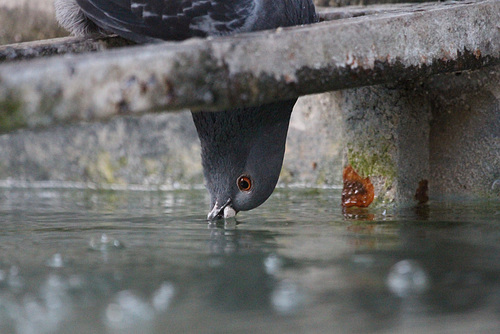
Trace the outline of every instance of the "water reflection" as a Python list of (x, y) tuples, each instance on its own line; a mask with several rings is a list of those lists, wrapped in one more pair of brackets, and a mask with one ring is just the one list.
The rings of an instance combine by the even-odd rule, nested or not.
[(489, 202), (471, 203), (432, 202), (423, 210), (412, 208), (399, 211), (383, 208), (346, 213), (337, 205), (340, 195), (339, 191), (280, 191), (260, 209), (221, 224), (207, 225), (205, 215), (207, 199), (203, 191), (149, 192), (92, 192), (77, 190), (0, 190), (0, 333), (176, 333), (269, 332), (278, 333), (301, 332), (313, 333), (338, 332), (472, 332), (497, 333), (500, 327), (500, 227), (498, 220), (498, 204)]
[(209, 279), (212, 283), (209, 299), (210, 304), (222, 310), (231, 312), (249, 310), (257, 310), (261, 311), (274, 310), (280, 313), (292, 313), (298, 310), (304, 298), (297, 284), (288, 280), (281, 281), (276, 278), (283, 266), (285, 261), (273, 252), (278, 246), (274, 234), (267, 230), (250, 230), (238, 229), (236, 220), (232, 220), (209, 225), (210, 233), (209, 249), (211, 256), (209, 262), (211, 269)]
[[(369, 322), (376, 322), (379, 329), (413, 331), (420, 327), (438, 328), (442, 326), (459, 329), (469, 317), (476, 320), (470, 323), (482, 332), (496, 332), (500, 327), (500, 294), (500, 253), (497, 246), (470, 245), (470, 225), (465, 223), (433, 222), (397, 223), (399, 246), (391, 249), (380, 249), (363, 247), (347, 260), (353, 265), (345, 267), (345, 276), (357, 282), (350, 300), (355, 301), (353, 308), (359, 308), (369, 316)], [(486, 226), (477, 225), (474, 233), (479, 233)], [(367, 233), (358, 229), (357, 233)]]

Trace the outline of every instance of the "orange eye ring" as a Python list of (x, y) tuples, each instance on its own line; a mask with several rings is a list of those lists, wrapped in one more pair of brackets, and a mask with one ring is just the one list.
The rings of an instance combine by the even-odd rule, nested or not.
[(245, 175), (243, 175), (239, 177), (237, 181), (237, 185), (240, 191), (247, 192), (249, 192), (252, 188), (252, 183), (251, 179), (247, 176)]

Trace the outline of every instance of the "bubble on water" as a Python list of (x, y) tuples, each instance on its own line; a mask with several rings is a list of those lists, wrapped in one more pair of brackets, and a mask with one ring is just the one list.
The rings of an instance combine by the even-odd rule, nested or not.
[(19, 333), (45, 333), (51, 330), (55, 330), (54, 326), (49, 326), (49, 322), (47, 318), (47, 310), (32, 296), (28, 296), (30, 295), (24, 297), (21, 305), (20, 312), (17, 316), (16, 327), (16, 331)]
[(48, 260), (47, 261), (47, 266), (53, 268), (60, 268), (64, 267), (64, 263), (62, 255), (60, 253), (56, 253)]
[(24, 285), (24, 279), (20, 276), (19, 272), (19, 268), (16, 266), (12, 266), (9, 271), (9, 273), (7, 279), (7, 284), (13, 289), (21, 289)]
[(403, 260), (392, 266), (387, 277), (386, 284), (391, 292), (400, 297), (407, 297), (411, 295), (423, 293), (429, 288), (429, 279), (424, 269), (416, 261), (410, 260)]
[(282, 269), (283, 265), (283, 260), (278, 255), (274, 254), (271, 254), (265, 258), (264, 261), (264, 265), (266, 272), (270, 275), (275, 275)]
[(27, 295), (23, 298), (19, 315), (15, 318), (16, 322), (17, 331), (21, 333), (52, 333), (58, 330), (62, 323), (71, 317), (72, 308), (71, 299), (67, 292), (67, 283), (60, 277), (55, 275), (51, 275), (41, 284), (38, 296)]
[(70, 306), (71, 302), (70, 301), (71, 299), (67, 293), (68, 287), (68, 282), (57, 275), (49, 275), (45, 282), (41, 285), (40, 290), (40, 295), (48, 309), (55, 310), (67, 311)]
[(146, 332), (145, 327), (152, 325), (152, 321), (154, 317), (154, 310), (147, 302), (133, 292), (128, 290), (125, 290), (118, 293), (115, 297), (113, 302), (108, 305), (105, 311), (105, 322), (109, 328), (118, 332), (122, 330), (141, 329), (141, 331)]
[(20, 310), (19, 308), (20, 313), (15, 318), (15, 325), (17, 333), (53, 333), (57, 331), (62, 323), (64, 321), (68, 319), (68, 312), (63, 308), (58, 308), (57, 310), (51, 309), (45, 304), (32, 296), (25, 296), (22, 302)]
[[(57, 332), (63, 323), (71, 319), (72, 307), (71, 296), (67, 293), (68, 283), (66, 279), (60, 276), (51, 274), (38, 285), (38, 289), (26, 291), (18, 290), (14, 292), (7, 292), (0, 295), (0, 325), (11, 327), (18, 333), (29, 334), (34, 333), (41, 334)], [(13, 267), (6, 278), (8, 281), (11, 277), (19, 277), (19, 268)]]
[(160, 288), (155, 291), (152, 296), (152, 304), (155, 310), (159, 312), (163, 312), (167, 310), (175, 294), (175, 288), (173, 284), (169, 282), (164, 282), (160, 287)]
[(103, 252), (120, 249), (124, 248), (123, 244), (118, 240), (113, 238), (109, 238), (104, 232), (101, 236), (97, 237), (92, 237), (89, 242), (89, 246), (91, 250)]
[(273, 307), (278, 313), (285, 314), (291, 314), (296, 313), (305, 302), (305, 298), (304, 294), (299, 287), (294, 283), (286, 280), (279, 283), (275, 290), (271, 293), (271, 303)]

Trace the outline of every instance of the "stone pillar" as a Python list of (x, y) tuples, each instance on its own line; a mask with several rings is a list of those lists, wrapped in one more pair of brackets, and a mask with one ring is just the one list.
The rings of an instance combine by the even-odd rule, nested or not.
[(474, 197), (493, 197), (498, 199), (500, 194), (500, 66), (484, 68), (480, 70), (434, 76), (427, 82), (427, 87), (432, 104), (432, 117), (430, 137), (430, 149), (431, 185), (433, 193), (449, 196)]
[(344, 159), (344, 165), (350, 164), (363, 177), (369, 176), (374, 184), (377, 203), (390, 203), (395, 202), (399, 205), (406, 205), (414, 203), (414, 196), (421, 180), (429, 180), (429, 128), (430, 106), (426, 97), (422, 92), (409, 86), (399, 85), (390, 86), (384, 85), (378, 85), (369, 87), (345, 90), (339, 93), (339, 103), (342, 110), (345, 148)]
[(350, 164), (364, 177), (369, 176), (374, 184), (378, 203), (395, 203), (399, 206), (416, 204), (415, 195), (422, 181), (428, 181), (430, 199), (445, 196), (457, 196), (469, 198), (497, 198), (500, 194), (500, 66), (477, 70), (437, 75), (418, 83), (406, 84), (380, 85), (339, 91), (330, 108), (341, 110), (343, 135), (341, 139), (344, 150), (344, 166)]
[(312, 95), (299, 98), (292, 114), (287, 142), (287, 146), (282, 173), (280, 179), (280, 184), (297, 184), (317, 186), (338, 186), (342, 184), (342, 127), (341, 114), (338, 104), (338, 93), (334, 92)]

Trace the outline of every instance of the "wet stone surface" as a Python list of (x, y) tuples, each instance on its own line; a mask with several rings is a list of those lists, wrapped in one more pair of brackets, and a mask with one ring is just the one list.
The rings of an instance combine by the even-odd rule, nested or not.
[(0, 192), (0, 333), (7, 333), (244, 333), (280, 333), (375, 332), (393, 333), (410, 332), (468, 332), (497, 333), (500, 325), (500, 206), (498, 201), (471, 202), (432, 200), (427, 205), (396, 211), (379, 208), (360, 209), (355, 213), (343, 214), (340, 203), (342, 191), (310, 189), (279, 190), (259, 209), (238, 215), (236, 220), (209, 225), (205, 220), (208, 199), (204, 191), (109, 191), (2, 188)]

